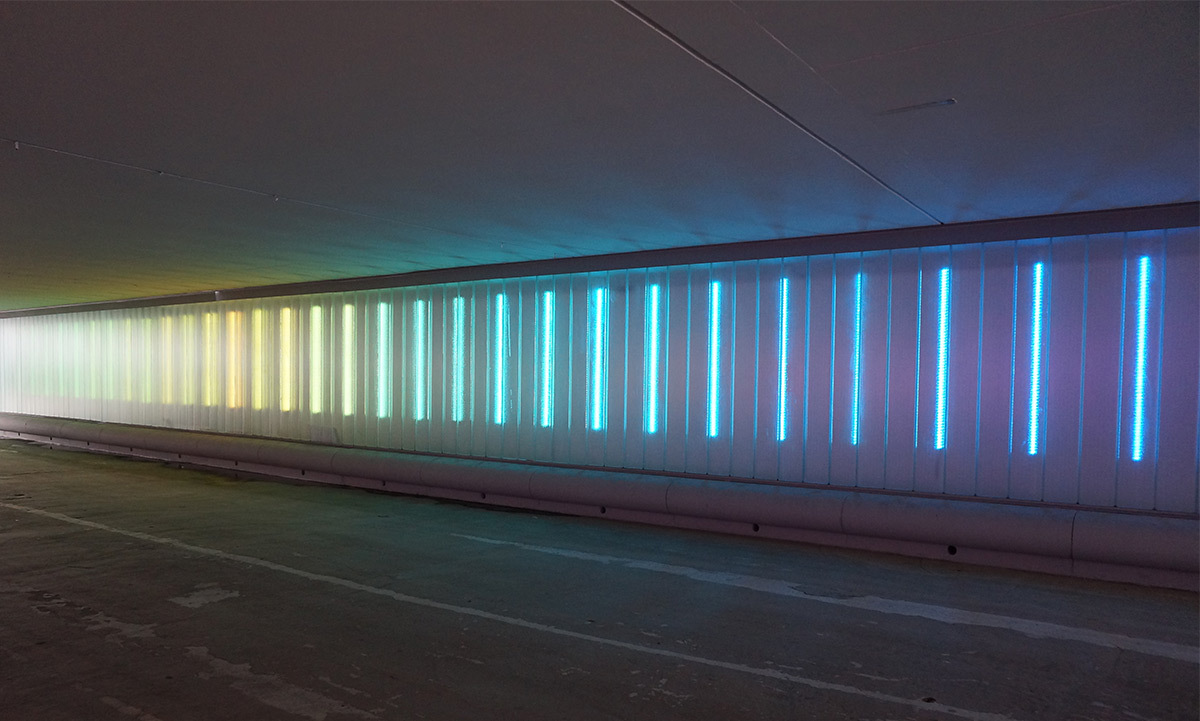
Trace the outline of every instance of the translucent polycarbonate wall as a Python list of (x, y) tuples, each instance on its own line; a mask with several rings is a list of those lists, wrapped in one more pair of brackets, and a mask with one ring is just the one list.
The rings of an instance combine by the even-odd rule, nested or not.
[(1186, 512), (1197, 511), (1198, 383), (1198, 242), (1196, 228), (547, 276), (342, 293), (0, 319), (0, 410), (425, 452), (1021, 500)]

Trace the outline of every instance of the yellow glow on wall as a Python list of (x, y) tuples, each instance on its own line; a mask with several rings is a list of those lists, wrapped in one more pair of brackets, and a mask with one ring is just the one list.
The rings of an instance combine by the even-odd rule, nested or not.
[(228, 311), (226, 316), (226, 404), (228, 408), (233, 409), (240, 408), (243, 404), (244, 389), (243, 376), (243, 313), (239, 311)]
[(99, 328), (99, 320), (93, 316), (89, 321), (89, 371), (89, 391), (88, 398), (97, 399), (100, 393), (101, 377), (103, 362), (103, 353)]
[(181, 353), (182, 405), (193, 405), (196, 401), (195, 394), (196, 372), (195, 315), (188, 314), (181, 317), (181, 328), (182, 332)]
[(124, 323), (123, 336), (123, 341), (124, 352), (123, 354), (118, 351), (118, 357), (124, 354), (124, 371), (123, 382), (124, 390), (123, 397), (126, 402), (133, 402), (133, 363), (134, 353), (131, 352), (133, 347), (133, 324), (131, 318), (126, 318)]
[(323, 381), (324, 371), (323, 312), (321, 306), (312, 306), (310, 313), (310, 348), (309, 359), (310, 381), (310, 396), (309, 403), (310, 411), (315, 414), (323, 413)]
[(355, 306), (351, 304), (344, 304), (342, 316), (342, 401), (343, 415), (350, 416), (355, 413), (356, 393), (356, 351)]
[(153, 320), (147, 317), (142, 319), (141, 326), (141, 336), (139, 346), (141, 350), (141, 363), (142, 403), (149, 403), (153, 401)]
[(294, 368), (293, 355), (296, 351), (294, 340), (293, 315), (291, 308), (282, 308), (280, 311), (279, 322), (280, 346), (279, 351), (280, 367), (279, 374), (280, 410), (284, 412), (291, 412), (294, 384)]
[(252, 311), (251, 353), (251, 388), (252, 406), (254, 410), (262, 410), (265, 403), (264, 380), (265, 311), (259, 307)]
[(218, 344), (218, 320), (216, 312), (208, 312), (203, 314), (203, 340), (202, 344), (203, 362), (203, 401), (205, 406), (217, 406), (217, 388), (218, 368), (217, 364)]
[(161, 346), (162, 394), (162, 403), (169, 404), (174, 404), (174, 387), (175, 383), (174, 372), (174, 346), (173, 317), (168, 315), (161, 318)]

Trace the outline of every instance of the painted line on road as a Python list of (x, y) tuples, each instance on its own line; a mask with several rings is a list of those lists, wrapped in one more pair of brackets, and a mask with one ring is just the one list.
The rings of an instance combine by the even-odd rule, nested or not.
[(782, 580), (724, 572), (706, 571), (689, 567), (522, 543), (461, 534), (450, 534), (456, 537), (491, 545), (512, 547), (535, 552), (653, 572), (686, 577), (697, 581), (747, 589), (821, 603), (894, 615), (922, 618), (939, 622), (995, 628), (1018, 632), (1030, 637), (1077, 642), (1200, 664), (1200, 648), (1169, 642), (1133, 637), (1090, 629), (950, 607), (869, 596), (842, 598), (810, 594), (796, 589), (794, 583)]
[(0, 501), (0, 508), (31, 514), (90, 529), (111, 533), (192, 553), (280, 572), (308, 580), (387, 598), (403, 603), (491, 621), (511, 626), (643, 654), (657, 656), (700, 665), (798, 684), (822, 691), (835, 692), (975, 721), (1016, 721), (1007, 715), (965, 709), (934, 702), (926, 702), (791, 674), (775, 669), (757, 667), (698, 656), (586, 634), (528, 620), (450, 604), (372, 586), (339, 577), (309, 572), (263, 559), (196, 545), (170, 538), (116, 528), (100, 523), (40, 509)]

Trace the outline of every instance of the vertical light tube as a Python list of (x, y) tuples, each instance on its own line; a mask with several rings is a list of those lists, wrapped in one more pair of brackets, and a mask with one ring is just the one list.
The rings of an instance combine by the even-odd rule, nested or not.
[(719, 430), (719, 420), (720, 344), (721, 282), (715, 280), (710, 282), (709, 311), (707, 413), (707, 437), (717, 437)]
[(378, 305), (377, 323), (378, 321), (377, 337), (376, 382), (377, 397), (376, 402), (377, 418), (383, 419), (392, 417), (393, 384), (392, 379), (393, 357), (393, 333), (392, 304), (382, 300)]
[(938, 450), (944, 449), (946, 444), (946, 430), (948, 391), (947, 387), (948, 375), (948, 363), (950, 274), (950, 269), (947, 267), (940, 270), (939, 276), (937, 367), (935, 434), (934, 447)]
[(466, 301), (464, 297), (459, 296), (452, 299), (452, 336), (451, 361), (452, 365), (451, 378), (451, 419), (455, 422), (462, 422), (465, 418), (465, 374), (466, 370), (465, 347), (466, 326), (465, 321), (465, 311)]
[[(134, 355), (133, 346), (133, 328), (132, 319), (127, 317), (124, 322), (124, 342), (119, 348), (119, 352), (124, 354), (124, 401), (133, 402), (133, 359)], [(42, 386), (43, 394), (45, 390), (45, 380), (47, 376), (45, 362), (38, 363), (40, 370), (40, 375), (43, 381)], [(39, 350), (44, 354), (44, 347), (39, 346)]]
[(182, 342), (181, 349), (182, 353), (181, 364), (182, 385), (181, 404), (189, 406), (196, 405), (196, 382), (199, 374), (196, 359), (196, 339), (195, 334), (196, 316), (189, 313), (181, 317)]
[(863, 289), (863, 277), (861, 272), (855, 275), (855, 311), (853, 337), (852, 370), (852, 398), (851, 421), (851, 436), (850, 441), (852, 445), (857, 445), (859, 441), (861, 406), (861, 372)]
[(324, 321), (323, 310), (320, 305), (315, 305), (310, 308), (309, 369), (310, 373), (309, 406), (311, 414), (318, 414), (323, 413), (324, 389)]
[(777, 439), (781, 442), (786, 440), (788, 431), (788, 410), (787, 406), (788, 384), (789, 311), (789, 279), (783, 276), (779, 283), (779, 351)]
[(252, 310), (251, 327), (251, 402), (253, 410), (262, 410), (265, 405), (265, 367), (265, 311), (261, 308), (256, 308)]
[(226, 403), (228, 408), (234, 409), (242, 407), (244, 394), (242, 361), (243, 345), (242, 311), (227, 311), (226, 316)]
[(506, 294), (498, 293), (495, 299), (494, 351), (493, 418), (495, 424), (500, 425), (505, 424), (508, 398), (507, 379), (508, 311)]
[(428, 307), (428, 300), (417, 300), (413, 306), (414, 330), (413, 359), (414, 396), (413, 413), (414, 420), (419, 421), (426, 420), (428, 416), (428, 395), (426, 365), (427, 361)]
[(646, 433), (652, 435), (658, 432), (659, 406), (660, 304), (661, 288), (659, 284), (652, 284), (647, 291), (647, 314), (648, 318), (647, 331), (647, 346), (649, 350), (646, 367), (645, 391), (647, 400), (646, 409)]
[(162, 392), (162, 403), (169, 405), (174, 404), (175, 369), (174, 358), (174, 346), (173, 315), (164, 315), (161, 319), (161, 340)]
[(203, 382), (202, 389), (204, 406), (212, 407), (218, 404), (217, 395), (218, 363), (217, 359), (218, 349), (218, 317), (216, 312), (207, 312), (203, 314), (202, 330)]
[(152, 318), (144, 317), (141, 322), (141, 337), (138, 345), (141, 358), (141, 378), (142, 382), (141, 401), (145, 404), (151, 403), (153, 399), (153, 345), (153, 322)]
[(914, 403), (914, 448), (919, 447), (920, 435), (920, 379), (921, 359), (922, 309), (923, 277), (923, 270), (918, 267), (917, 294), (916, 340), (915, 359)]
[(1040, 432), (1041, 384), (1041, 367), (1043, 336), (1043, 322), (1044, 306), (1043, 301), (1044, 265), (1041, 261), (1033, 265), (1030, 352), (1030, 385), (1029, 408), (1029, 432), (1028, 455), (1036, 455), (1039, 451)]
[(293, 313), (291, 307), (285, 307), (280, 310), (279, 321), (279, 372), (280, 412), (289, 412), (293, 410), (292, 401), (294, 393), (295, 375), (295, 368), (294, 359), (296, 352)]
[(589, 400), (590, 404), (589, 425), (591, 430), (597, 431), (605, 429), (607, 417), (607, 361), (608, 305), (607, 288), (600, 287), (595, 289), (592, 295), (592, 316), (589, 330), (591, 371)]
[(1142, 461), (1144, 454), (1145, 408), (1146, 403), (1145, 392), (1147, 369), (1147, 322), (1149, 299), (1150, 258), (1142, 255), (1138, 263), (1135, 354), (1134, 388), (1133, 395), (1133, 419), (1131, 433), (1131, 460)]
[(555, 296), (553, 291), (543, 291), (542, 296), (541, 321), (541, 374), (540, 395), (541, 405), (540, 424), (544, 429), (552, 426), (554, 399), (553, 393), (554, 327)]
[(341, 388), (342, 412), (343, 416), (353, 416), (356, 411), (357, 389), (356, 377), (357, 361), (356, 309), (354, 304), (347, 303), (343, 305), (342, 320), (342, 377)]

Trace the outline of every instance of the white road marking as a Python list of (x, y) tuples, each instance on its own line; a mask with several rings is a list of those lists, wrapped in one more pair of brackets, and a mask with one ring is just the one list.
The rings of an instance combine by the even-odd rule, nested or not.
[(218, 587), (208, 587), (206, 588), (199, 588), (191, 593), (183, 596), (167, 599), (171, 602), (184, 607), (194, 609), (209, 604), (240, 596), (237, 590), (225, 590)]
[(111, 533), (192, 553), (262, 568), (355, 591), (393, 599), (398, 602), (486, 620), (511, 626), (643, 654), (669, 658), (679, 661), (794, 683), (823, 691), (835, 692), (975, 721), (1015, 721), (1007, 715), (965, 709), (936, 702), (927, 702), (786, 673), (778, 670), (713, 659), (586, 634), (519, 618), (422, 598), (329, 575), (309, 572), (251, 556), (226, 552), (169, 538), (117, 528), (100, 523), (40, 509), (0, 502), (0, 508), (31, 514), (86, 528)]
[(821, 603), (888, 614), (922, 618), (939, 622), (987, 627), (1014, 631), (1030, 637), (1080, 642), (1102, 647), (1131, 651), (1176, 660), (1200, 664), (1200, 648), (1176, 643), (1133, 637), (1090, 629), (1066, 626), (1053, 623), (914, 602), (888, 599), (871, 596), (843, 598), (816, 595), (797, 590), (794, 583), (782, 580), (723, 572), (706, 571), (689, 567), (521, 543), (460, 534), (450, 535), (491, 545), (506, 546), (558, 556), (686, 577), (698, 581), (742, 588)]

